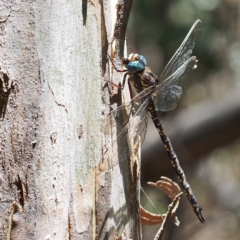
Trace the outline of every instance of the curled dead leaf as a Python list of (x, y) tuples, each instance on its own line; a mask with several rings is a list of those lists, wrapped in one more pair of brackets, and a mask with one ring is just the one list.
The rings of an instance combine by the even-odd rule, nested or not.
[(177, 195), (181, 192), (181, 190), (177, 183), (176, 183), (170, 179), (166, 177), (161, 177), (160, 180), (155, 183), (151, 182), (148, 182), (148, 185), (156, 187), (160, 189), (165, 192), (172, 201), (174, 200)]
[(163, 222), (163, 221), (166, 216), (166, 214), (155, 214), (151, 213), (145, 209), (141, 206), (140, 208), (141, 218), (141, 223), (144, 225), (153, 225), (158, 224)]
[(148, 182), (149, 185), (156, 187), (160, 189), (165, 192), (172, 201), (172, 204), (168, 205), (171, 206), (171, 212), (170, 210), (165, 214), (155, 214), (151, 213), (146, 210), (141, 206), (140, 210), (141, 212), (141, 220), (142, 224), (148, 225), (152, 225), (162, 223), (164, 222), (168, 215), (172, 218), (175, 225), (179, 226), (181, 224), (175, 215), (175, 214), (179, 204), (181, 192), (181, 190), (177, 183), (174, 182), (170, 179), (166, 177), (161, 177), (160, 180), (155, 183), (151, 182)]

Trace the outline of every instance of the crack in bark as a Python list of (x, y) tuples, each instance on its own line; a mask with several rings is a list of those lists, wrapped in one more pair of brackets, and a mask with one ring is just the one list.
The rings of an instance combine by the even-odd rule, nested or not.
[(5, 115), (8, 102), (9, 96), (13, 87), (10, 83), (10, 79), (7, 71), (3, 70), (0, 66), (0, 119), (3, 120)]
[(15, 180), (15, 184), (17, 188), (18, 198), (20, 204), (23, 209), (24, 207), (24, 192), (22, 183), (21, 179), (19, 175), (17, 175), (17, 180)]
[(63, 107), (65, 110), (67, 114), (68, 112), (68, 111), (65, 105), (61, 103), (60, 103), (55, 99), (55, 95), (54, 92), (50, 86), (49, 82), (48, 81), (48, 86), (50, 90), (51, 91), (54, 98), (55, 103), (59, 106)]

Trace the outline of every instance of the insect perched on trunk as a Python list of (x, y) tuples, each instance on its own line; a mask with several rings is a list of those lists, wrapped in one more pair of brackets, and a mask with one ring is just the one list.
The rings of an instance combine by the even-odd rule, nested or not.
[[(174, 109), (180, 99), (182, 92), (183, 79), (194, 69), (197, 67), (197, 60), (195, 56), (191, 56), (193, 47), (194, 47), (197, 36), (200, 29), (201, 21), (197, 20), (192, 27), (184, 40), (159, 77), (153, 74), (146, 66), (146, 60), (143, 56), (136, 53), (130, 54), (128, 58), (123, 58), (123, 64), (126, 70), (118, 70), (114, 64), (113, 65), (116, 71), (121, 72), (125, 72), (122, 87), (123, 89), (128, 74), (128, 81), (133, 88), (132, 90), (135, 94), (130, 103), (123, 105), (112, 111), (104, 121), (104, 128), (106, 128), (110, 122), (114, 118), (117, 124), (121, 125), (121, 129), (117, 135), (118, 149), (122, 161), (129, 157), (129, 150), (125, 151), (127, 139), (139, 139), (143, 142), (146, 132), (147, 116), (147, 112), (151, 117), (157, 129), (179, 181), (182, 189), (186, 195), (193, 208), (199, 220), (203, 223), (205, 221), (201, 213), (202, 209), (199, 205), (193, 192), (180, 165), (176, 154), (173, 149), (171, 142), (167, 135), (165, 130), (157, 115), (156, 111), (169, 111)], [(114, 150), (113, 143), (110, 148), (106, 152), (104, 158), (111, 162), (108, 164), (114, 167), (115, 163), (109, 160), (118, 151)]]

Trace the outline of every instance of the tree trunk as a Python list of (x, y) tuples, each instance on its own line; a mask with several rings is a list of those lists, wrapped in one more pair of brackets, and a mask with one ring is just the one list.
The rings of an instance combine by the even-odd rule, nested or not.
[[(124, 234), (135, 239), (140, 239), (140, 229), (138, 209), (138, 195), (131, 197), (135, 200), (127, 204), (130, 192), (124, 188), (127, 183), (119, 170), (119, 175), (115, 174), (116, 169), (107, 172), (99, 173), (97, 166), (102, 159), (102, 140), (103, 136), (100, 130), (103, 106), (102, 99), (108, 99), (108, 93), (107, 88), (103, 88), (103, 79), (108, 77), (109, 72), (106, 55), (109, 43), (112, 39), (113, 27), (115, 23), (114, 36), (116, 44), (116, 63), (122, 56), (126, 27), (132, 1), (119, 1), (117, 7), (111, 0), (99, 1), (65, 1), (30, 1), (20, 2), (14, 1), (1, 3), (0, 22), (1, 26), (0, 45), (1, 49), (0, 64), (0, 116), (3, 120), (0, 124), (0, 155), (2, 166), (0, 170), (1, 203), (0, 208), (0, 239), (112, 239), (117, 234)], [(101, 85), (104, 90), (103, 98), (101, 92)], [(115, 80), (121, 80), (119, 73)], [(121, 228), (115, 225), (121, 223)]]

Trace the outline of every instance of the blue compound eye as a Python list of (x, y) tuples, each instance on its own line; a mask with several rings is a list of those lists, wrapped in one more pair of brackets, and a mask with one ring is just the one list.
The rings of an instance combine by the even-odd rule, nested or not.
[(127, 64), (127, 68), (130, 73), (134, 73), (145, 69), (146, 63), (146, 59), (141, 55), (138, 56), (140, 57), (139, 60), (130, 62)]
[(141, 55), (140, 56), (139, 62), (141, 62), (145, 67), (147, 63), (145, 57)]

